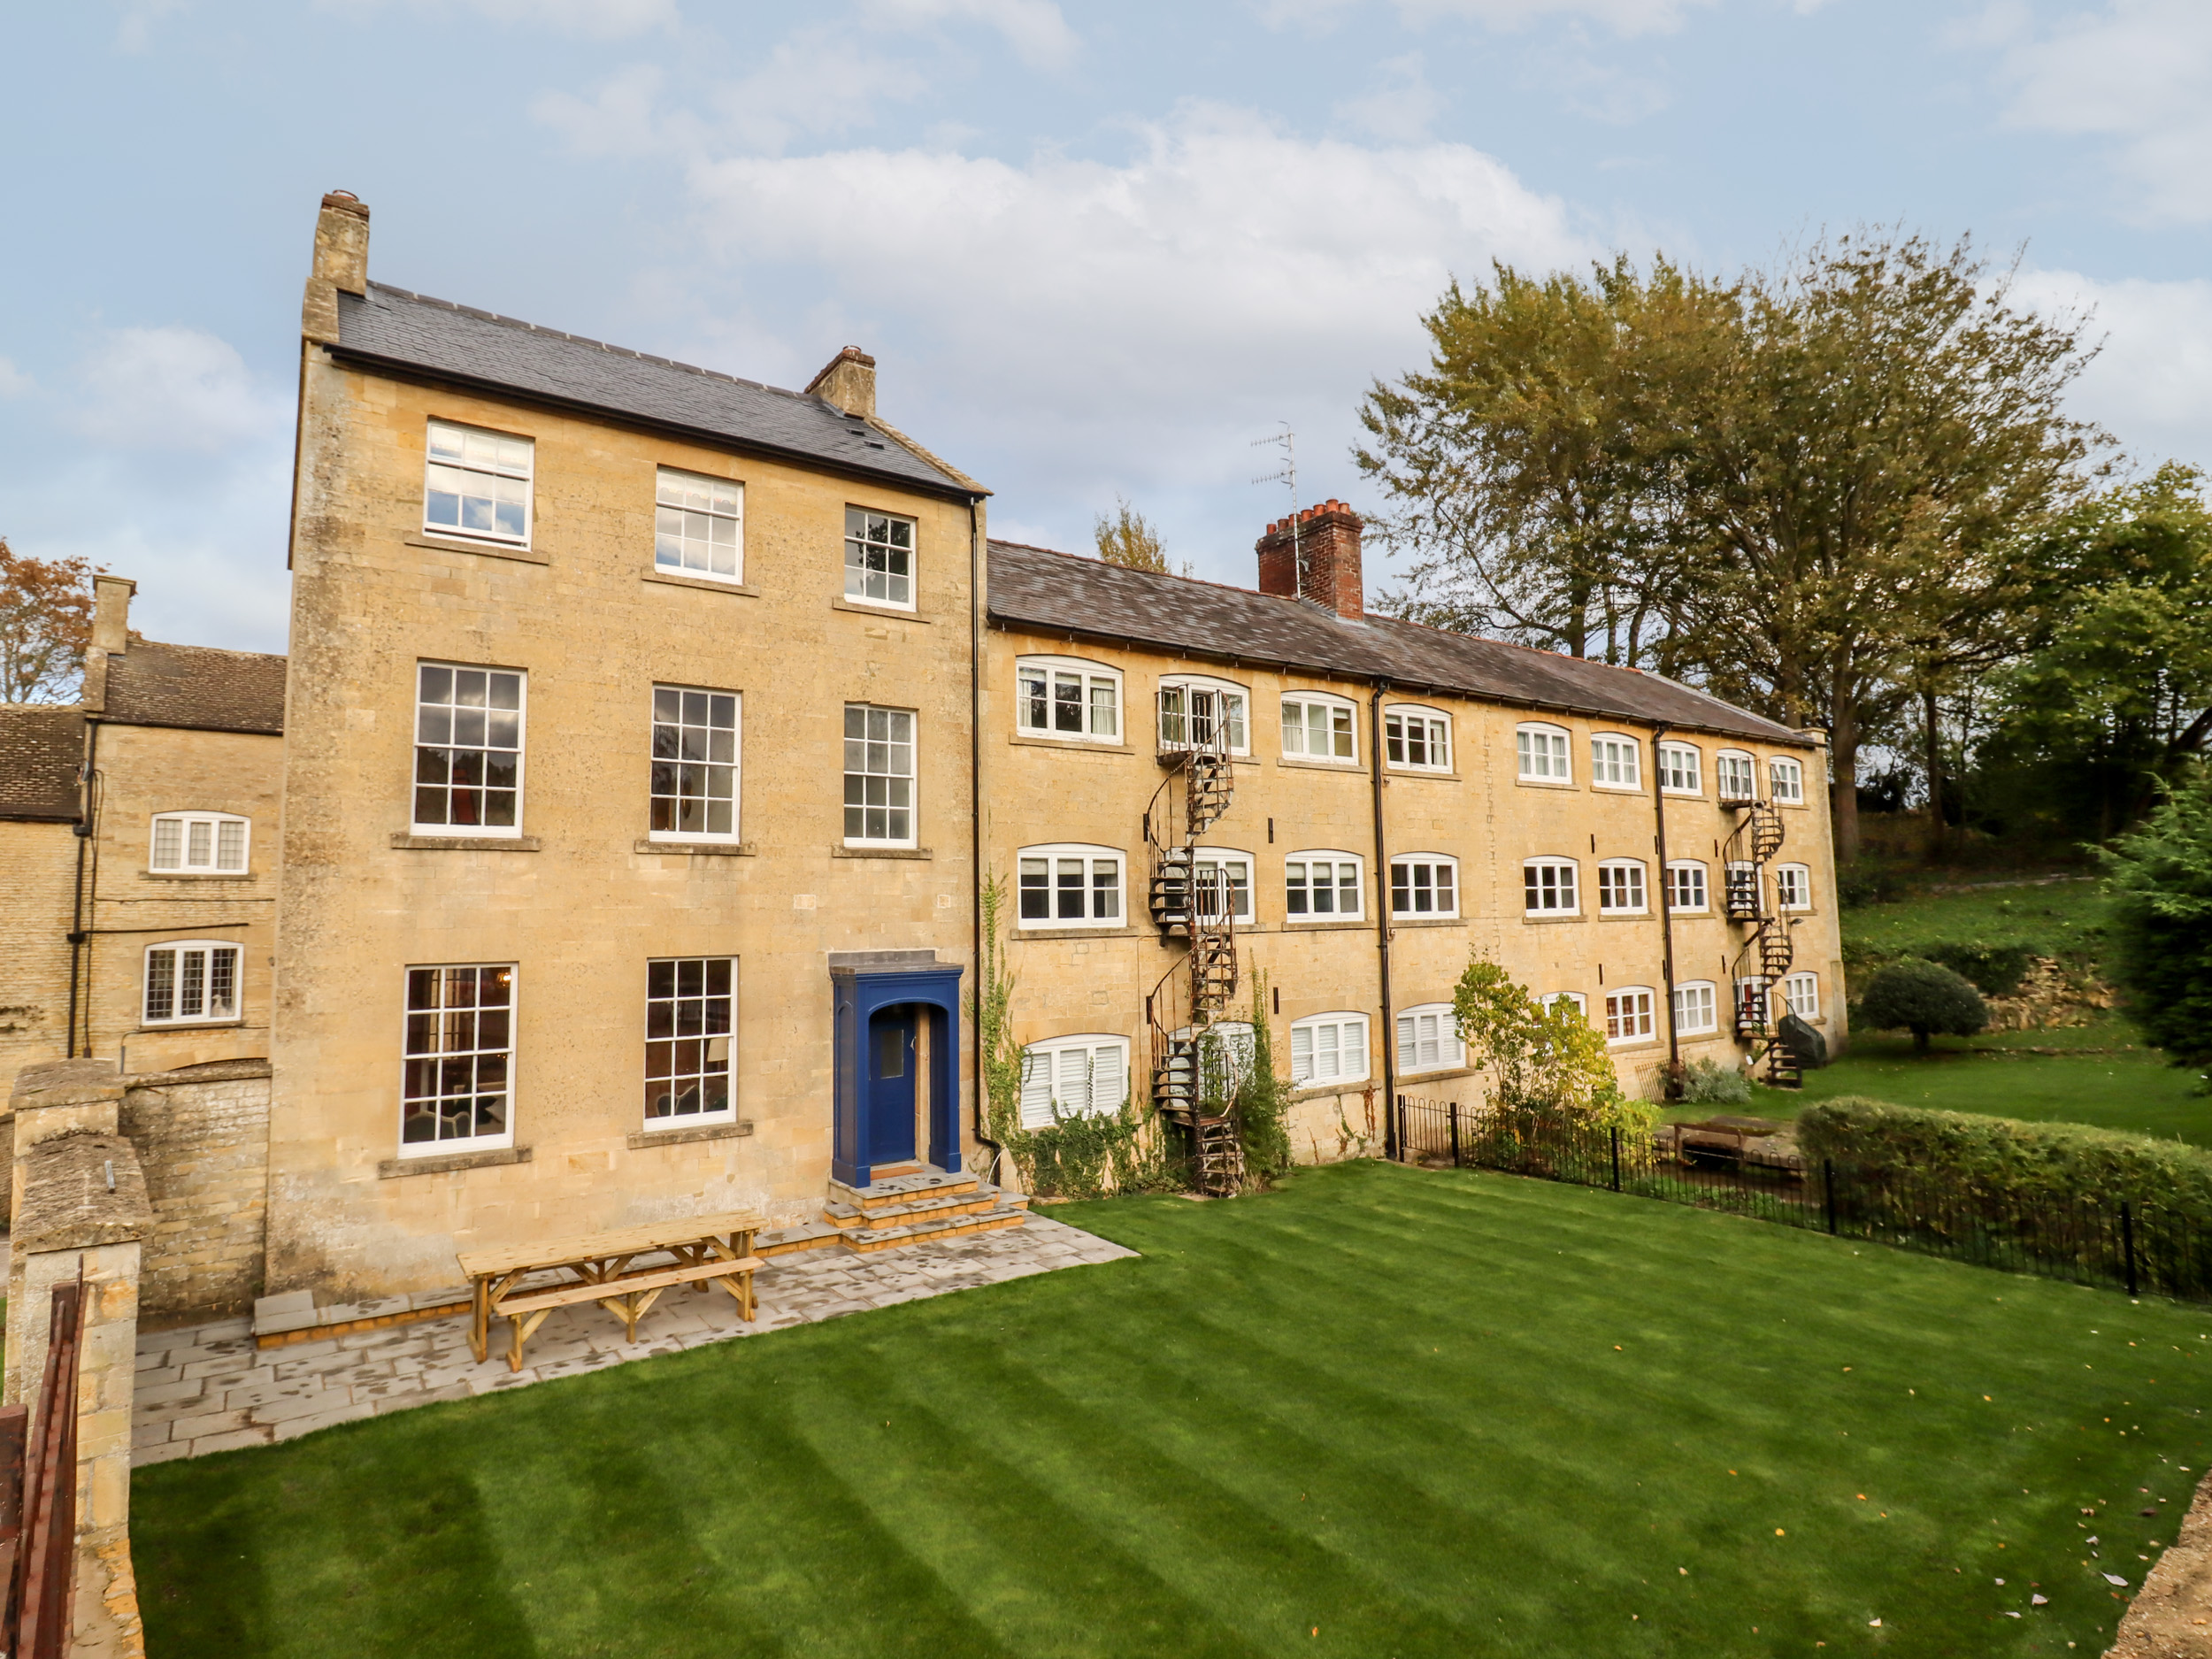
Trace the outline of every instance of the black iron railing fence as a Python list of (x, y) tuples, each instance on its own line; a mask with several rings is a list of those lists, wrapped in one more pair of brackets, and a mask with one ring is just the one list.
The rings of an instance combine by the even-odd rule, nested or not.
[(1768, 1141), (1664, 1131), (1656, 1137), (1399, 1094), (1395, 1102), (1397, 1146), (1404, 1161), (1489, 1169), (1681, 1203), (1947, 1256), (1986, 1266), (2143, 1294), (2212, 1302), (2212, 1240), (2190, 1219), (2148, 1199), (2101, 1204), (2084, 1195), (2028, 1205), (2009, 1194), (1985, 1192), (1935, 1171), (1860, 1169), (1826, 1160), (1815, 1164)]

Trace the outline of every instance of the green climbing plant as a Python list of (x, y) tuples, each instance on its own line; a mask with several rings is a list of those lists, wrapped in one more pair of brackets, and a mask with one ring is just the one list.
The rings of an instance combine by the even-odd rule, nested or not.
[(1233, 1097), (1248, 1184), (1259, 1187), (1290, 1170), (1294, 1158), (1287, 1125), (1292, 1089), (1288, 1080), (1278, 1075), (1273, 1061), (1271, 1031), (1267, 1012), (1267, 980), (1264, 973), (1256, 971), (1252, 974), (1253, 992), (1251, 1012), (1252, 1047)]

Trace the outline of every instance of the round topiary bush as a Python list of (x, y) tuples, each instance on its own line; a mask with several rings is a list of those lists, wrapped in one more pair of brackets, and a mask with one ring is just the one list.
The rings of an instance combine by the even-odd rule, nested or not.
[(1867, 984), (1854, 1022), (1878, 1029), (1908, 1029), (1912, 1033), (1916, 1051), (1926, 1052), (1932, 1034), (1970, 1035), (1983, 1029), (1989, 1020), (1986, 1007), (1973, 984), (1948, 968), (1924, 959), (1905, 958), (1880, 968)]

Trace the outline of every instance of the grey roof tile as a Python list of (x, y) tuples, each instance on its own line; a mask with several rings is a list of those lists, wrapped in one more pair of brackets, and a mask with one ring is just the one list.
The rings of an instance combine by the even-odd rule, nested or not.
[(283, 656), (153, 642), (132, 637), (126, 651), (108, 657), (105, 705), (99, 718), (111, 723), (277, 734), (283, 731), (287, 657)]
[(819, 397), (794, 393), (372, 282), (364, 296), (340, 293), (341, 355), (588, 408), (937, 491), (968, 496), (975, 488), (901, 443), (884, 430), (848, 416)]
[(1088, 557), (995, 541), (989, 544), (988, 612), (993, 621), (1034, 630), (1117, 641), (1201, 657), (1286, 666), (1294, 671), (1367, 680), (1386, 679), (1409, 693), (1422, 689), (1543, 710), (1619, 718), (1769, 742), (1808, 744), (1811, 737), (1658, 675), (1377, 616), (1348, 620), (1309, 602), (1166, 574), (1134, 571)]
[(0, 704), (0, 819), (74, 821), (80, 813), (76, 774), (83, 751), (83, 717), (74, 705)]

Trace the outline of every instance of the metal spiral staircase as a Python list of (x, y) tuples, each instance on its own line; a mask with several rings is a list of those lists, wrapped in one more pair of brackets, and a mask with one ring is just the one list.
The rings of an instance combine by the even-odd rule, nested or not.
[(1752, 929), (1732, 964), (1734, 1027), (1737, 1038), (1753, 1046), (1753, 1069), (1764, 1065), (1766, 1083), (1776, 1087), (1801, 1087), (1801, 1069), (1794, 1054), (1778, 1039), (1772, 1013), (1773, 996), (1793, 964), (1793, 923), (1771, 913), (1767, 902), (1767, 865), (1784, 847), (1787, 832), (1781, 814), (1770, 804), (1754, 799), (1733, 803), (1742, 817), (1724, 846), (1723, 869), (1724, 912), (1728, 920)]
[(1233, 768), (1222, 735), (1210, 742), (1163, 753), (1161, 761), (1171, 769), (1145, 812), (1144, 830), (1150, 857), (1148, 910), (1165, 942), (1182, 945), (1185, 951), (1146, 1000), (1151, 1047), (1152, 1101), (1159, 1116), (1190, 1133), (1201, 1188), (1219, 1195), (1237, 1191), (1244, 1172), (1241, 1143), (1233, 1108), (1207, 1100), (1203, 1039), (1233, 999), (1240, 979), (1234, 930), (1235, 899), (1227, 872), (1217, 867), (1200, 869), (1196, 853), (1199, 839), (1229, 810), (1233, 794)]

